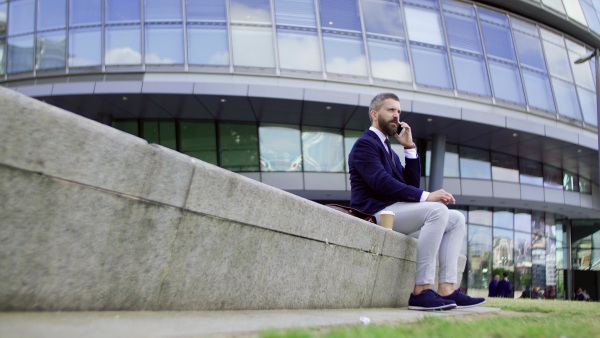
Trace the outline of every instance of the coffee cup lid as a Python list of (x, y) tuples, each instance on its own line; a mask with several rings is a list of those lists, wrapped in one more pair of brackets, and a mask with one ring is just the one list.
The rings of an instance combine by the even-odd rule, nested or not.
[(395, 215), (395, 213), (393, 211), (389, 210), (383, 210), (385, 211), (381, 211), (380, 214), (381, 215)]

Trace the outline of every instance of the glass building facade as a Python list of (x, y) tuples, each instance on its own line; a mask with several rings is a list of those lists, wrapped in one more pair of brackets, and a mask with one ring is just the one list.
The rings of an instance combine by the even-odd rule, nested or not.
[[(456, 195), (469, 224), (463, 252), (469, 260), (461, 285), (472, 294), (484, 294), (493, 275), (507, 271), (518, 293), (526, 287), (541, 287), (549, 298), (569, 298), (574, 283), (572, 271), (600, 271), (600, 200), (598, 196), (597, 112), (594, 62), (573, 63), (600, 46), (600, 0), (515, 0), (514, 10), (498, 1), (405, 0), (0, 0), (0, 84), (188, 155), (319, 202), (349, 202), (347, 158), (353, 143), (369, 125), (366, 108), (373, 94), (388, 90), (399, 94), (406, 119), (414, 129), (423, 166), (423, 188), (429, 188), (429, 177), (441, 175), (445, 189)], [(443, 145), (434, 140), (443, 134)], [(582, 232), (571, 229), (580, 227), (591, 230)]]

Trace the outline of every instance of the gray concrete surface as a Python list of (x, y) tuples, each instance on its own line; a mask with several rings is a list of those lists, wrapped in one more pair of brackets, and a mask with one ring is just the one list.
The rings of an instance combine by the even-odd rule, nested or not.
[(364, 325), (360, 317), (367, 317), (372, 325), (411, 323), (426, 316), (447, 317), (451, 316), (462, 317), (495, 313), (499, 313), (499, 309), (487, 307), (477, 307), (466, 309), (432, 312), (410, 311), (406, 309), (392, 309), (388, 308), (372, 309), (312, 310), (213, 311), (167, 312), (72, 312), (0, 313), (0, 338), (134, 338), (138, 337), (153, 338), (220, 337), (254, 337), (266, 330), (283, 330), (295, 328), (330, 328), (338, 326)]
[[(413, 283), (416, 254), (416, 240), (382, 228), (264, 184), (160, 146), (147, 144), (144, 140), (0, 87), (0, 274), (0, 311), (65, 311), (208, 310), (370, 308), (406, 306)], [(464, 270), (464, 256), (458, 270)]]

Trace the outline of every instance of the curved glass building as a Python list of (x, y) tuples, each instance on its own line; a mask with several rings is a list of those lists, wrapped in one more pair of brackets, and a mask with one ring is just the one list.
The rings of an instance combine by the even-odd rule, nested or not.
[(592, 62), (574, 63), (600, 47), (600, 0), (518, 0), (511, 1), (393, 0), (0, 0), (0, 84), (38, 99), (254, 179), (321, 203), (348, 203), (350, 191), (346, 160), (353, 143), (369, 126), (368, 105), (374, 94), (390, 90), (401, 98), (402, 119), (412, 126), (423, 166), (423, 189), (433, 190), (443, 188), (453, 193), (469, 224), (463, 252), (469, 258), (462, 284), (471, 294), (484, 294), (493, 275), (508, 270), (518, 297), (525, 288), (540, 287), (548, 298), (570, 298), (574, 288), (584, 287), (597, 301), (600, 282), (600, 212), (596, 70)]

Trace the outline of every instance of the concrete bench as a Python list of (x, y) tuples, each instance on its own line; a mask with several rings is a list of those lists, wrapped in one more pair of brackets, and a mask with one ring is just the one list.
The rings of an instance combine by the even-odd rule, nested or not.
[[(179, 153), (0, 87), (0, 227), (0, 311), (60, 310), (213, 310), (390, 307), (406, 306), (413, 283), (416, 254), (416, 240), (349, 216), (329, 208)], [(464, 256), (458, 269), (464, 270)]]

